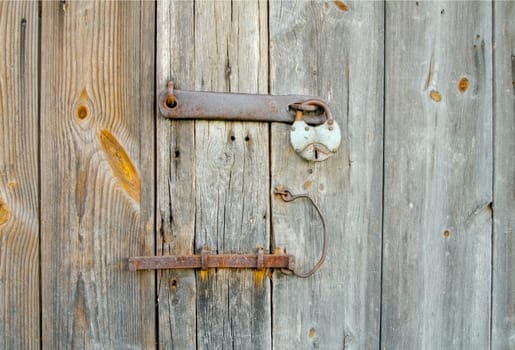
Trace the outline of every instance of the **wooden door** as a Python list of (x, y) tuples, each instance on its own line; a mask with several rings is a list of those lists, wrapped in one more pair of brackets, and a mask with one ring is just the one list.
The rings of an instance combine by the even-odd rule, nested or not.
[[(158, 273), (159, 344), (164, 347), (196, 348), (287, 349), (315, 347), (331, 350), (352, 344), (358, 348), (377, 347), (377, 337), (366, 336), (379, 333), (381, 225), (382, 146), (383, 4), (356, 4), (353, 8), (353, 20), (365, 27), (366, 31), (348, 22), (349, 13), (343, 4), (325, 3), (255, 2), (199, 2), (193, 3), (159, 2), (157, 10), (157, 86), (164, 87), (171, 78), (182, 89), (255, 93), (318, 95), (330, 100), (337, 122), (343, 126), (344, 144), (334, 157), (324, 162), (308, 162), (300, 158), (289, 145), (289, 125), (242, 122), (171, 122), (158, 117), (157, 168), (158, 254), (197, 254), (205, 243), (220, 253), (253, 252), (259, 244), (273, 250), (281, 248), (296, 256), (299, 269), (305, 270), (317, 260), (321, 250), (321, 227), (318, 217), (308, 203), (285, 204), (271, 194), (273, 187), (283, 184), (296, 192), (307, 192), (320, 204), (327, 219), (330, 249), (324, 268), (311, 278), (303, 280), (277, 272), (214, 270), (206, 274), (192, 271)], [(354, 79), (365, 71), (370, 72), (362, 79)]]
[[(515, 238), (514, 126), (515, 6), (511, 2), (398, 1), (158, 1), (120, 2), (64, 1), (0, 3), (0, 238), (0, 349), (514, 349), (515, 319)], [(276, 123), (213, 121), (169, 121), (157, 111), (157, 97), (170, 79), (181, 89), (246, 93), (315, 95), (327, 100), (342, 131), (343, 141), (337, 155), (323, 162), (304, 161), (289, 145), (289, 125)], [(260, 245), (270, 251), (280, 248), (295, 256), (299, 270), (309, 269), (320, 255), (322, 229), (316, 211), (306, 202), (285, 203), (272, 192), (277, 184), (311, 196), (326, 217), (329, 243), (328, 256), (321, 270), (306, 280), (277, 271), (213, 269), (129, 272), (127, 258), (134, 256), (198, 254), (206, 243), (215, 253), (251, 253)]]

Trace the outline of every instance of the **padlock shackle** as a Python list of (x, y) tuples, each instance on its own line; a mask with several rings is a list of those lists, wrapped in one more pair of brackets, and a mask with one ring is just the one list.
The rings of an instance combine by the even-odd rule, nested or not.
[(297, 112), (302, 111), (300, 112), (307, 111), (311, 111), (313, 110), (312, 106), (316, 106), (322, 108), (326, 117), (326, 121), (330, 125), (334, 123), (334, 119), (329, 106), (327, 102), (321, 99), (315, 98), (311, 98), (313, 99), (308, 99), (300, 103), (295, 103), (288, 106), (296, 111), (296, 121), (298, 114)]

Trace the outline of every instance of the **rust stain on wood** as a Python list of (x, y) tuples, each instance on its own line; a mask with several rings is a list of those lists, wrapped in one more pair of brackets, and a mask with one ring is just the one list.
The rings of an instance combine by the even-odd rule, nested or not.
[(130, 196), (138, 202), (140, 202), (141, 194), (141, 180), (138, 172), (124, 148), (110, 131), (106, 129), (102, 129), (99, 134), (99, 138), (106, 156), (115, 176)]
[(464, 93), (469, 87), (469, 80), (465, 77), (461, 79), (458, 84), (458, 90), (461, 92), (459, 93)]
[(442, 100), (442, 96), (441, 93), (435, 90), (432, 90), (430, 93), (430, 98), (436, 102), (440, 102)]
[(255, 286), (258, 288), (262, 288), (264, 283), (264, 279), (267, 274), (267, 270), (265, 269), (260, 269), (262, 270), (257, 270), (254, 272), (254, 276)]
[(310, 338), (313, 338), (316, 334), (316, 330), (312, 327), (311, 329), (310, 327), (309, 333), (310, 334), (308, 334)]
[(349, 8), (344, 2), (337, 0), (333, 2), (336, 4), (335, 5), (341, 10), (345, 12), (348, 12), (349, 10)]
[(202, 281), (208, 280), (207, 279), (209, 275), (209, 270), (201, 270), (200, 273), (200, 277)]
[(4, 224), (9, 220), (10, 216), (10, 210), (6, 203), (1, 199), (0, 200), (0, 226)]

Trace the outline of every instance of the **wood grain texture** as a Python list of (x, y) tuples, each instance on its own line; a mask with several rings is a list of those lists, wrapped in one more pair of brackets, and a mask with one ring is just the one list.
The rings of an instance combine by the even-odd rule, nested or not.
[(2, 46), (0, 53), (0, 301), (0, 349), (39, 349), (40, 344), (39, 303), (39, 182), (38, 156), (39, 152), (38, 137), (38, 42), (39, 25), (38, 7), (37, 2), (0, 2), (0, 42)]
[(150, 349), (156, 346), (155, 327), (154, 272), (133, 273), (128, 271), (127, 258), (131, 256), (154, 254), (154, 85), (152, 80), (154, 56), (154, 4), (149, 2), (63, 2), (42, 3), (41, 112), (41, 135), (42, 219), (41, 223), (42, 279), (42, 340), (44, 348)]
[[(205, 243), (215, 252), (253, 252), (258, 245), (269, 247), (269, 209), (268, 124), (261, 123), (201, 122), (174, 122), (158, 120), (158, 172), (160, 229), (159, 254), (198, 254)], [(160, 89), (170, 77), (182, 89), (255, 93), (267, 91), (267, 2), (226, 2), (162, 2), (158, 3), (158, 37), (167, 39), (158, 44), (158, 66), (157, 79)], [(271, 337), (270, 285), (263, 273), (256, 275), (253, 271), (214, 270), (197, 274), (194, 280), (193, 272), (165, 272), (159, 278), (159, 343), (166, 347), (219, 349), (228, 347), (270, 349)]]
[[(157, 243), (158, 255), (194, 254), (195, 218), (195, 175), (196, 171), (194, 122), (168, 120), (157, 114), (157, 189), (158, 238)], [(173, 80), (182, 88), (195, 89), (194, 47), (195, 43), (195, 22), (194, 3), (190, 1), (158, 1), (157, 4), (156, 81), (158, 91), (166, 87), (168, 80)], [(158, 272), (159, 347), (165, 349), (196, 349), (196, 280), (194, 270), (172, 270)]]
[[(459, 2), (257, 1), (59, 2), (0, 2), (0, 165), (0, 349), (77, 348), (108, 349), (248, 349), (515, 349), (515, 239), (512, 231), (515, 224), (515, 5), (511, 2)], [(343, 132), (343, 144), (333, 159), (320, 163), (305, 162), (291, 150), (288, 125), (260, 123), (169, 121), (156, 114), (155, 95), (172, 78), (181, 89), (257, 93), (318, 95), (328, 100)], [(279, 247), (296, 256), (299, 270), (307, 271), (319, 256), (322, 230), (316, 213), (307, 201), (285, 202), (269, 193), (279, 183), (298, 193), (308, 192), (320, 206), (328, 221), (329, 255), (321, 270), (307, 280), (276, 273), (232, 270), (128, 272), (127, 257), (145, 255), (198, 254), (205, 243), (218, 253), (251, 253), (260, 245), (272, 250)]]
[[(255, 251), (257, 245), (269, 247), (269, 198), (268, 125), (264, 123), (208, 122), (198, 121), (195, 126), (196, 144), (196, 215), (195, 248), (197, 254), (205, 244), (218, 253), (243, 253)], [(196, 90), (227, 91), (246, 93), (267, 93), (268, 54), (267, 11), (266, 1), (235, 2), (197, 2), (195, 9), (195, 52)], [(208, 276), (197, 274), (197, 329), (199, 349), (223, 349), (227, 348), (256, 349), (269, 349), (271, 345), (271, 318), (270, 283), (258, 280), (265, 277), (249, 270), (209, 270)]]
[[(273, 349), (377, 349), (379, 345), (380, 267), (382, 195), (383, 49), (383, 4), (379, 2), (270, 2), (270, 36), (271, 94), (296, 93), (317, 95), (328, 100), (337, 123), (341, 126), (343, 137), (342, 146), (334, 157), (321, 163), (307, 162), (296, 155), (289, 143), (289, 127), (285, 125), (272, 125), (272, 186), (283, 184), (298, 193), (308, 192), (320, 206), (326, 218), (329, 237), (329, 251), (324, 266), (313, 276), (304, 280), (275, 272), (273, 282)], [(307, 201), (285, 204), (277, 197), (272, 202), (273, 245), (285, 249), (296, 257), (298, 268), (305, 272), (316, 262), (321, 250), (321, 225), (316, 213)]]
[[(492, 13), (491, 3), (481, 2), (388, 2), (386, 6), (385, 89), (385, 162), (384, 229), (381, 349), (488, 349), (490, 344), (490, 290), (491, 272), (492, 204)], [(469, 79), (469, 87), (464, 90), (463, 78)]]
[(495, 143), (494, 198), (494, 233), (493, 272), (492, 349), (515, 349), (515, 231), (515, 94), (515, 21), (515, 2), (496, 2), (494, 6), (495, 24), (494, 32), (495, 44), (494, 80), (495, 84), (494, 112), (495, 128), (494, 139)]

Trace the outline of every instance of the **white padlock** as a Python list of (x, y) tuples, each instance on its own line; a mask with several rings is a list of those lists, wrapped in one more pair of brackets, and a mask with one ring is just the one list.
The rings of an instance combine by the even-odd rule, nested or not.
[(293, 125), (291, 126), (290, 139), (291, 144), (295, 151), (304, 159), (312, 161), (322, 161), (334, 155), (338, 149), (341, 142), (341, 132), (339, 127), (333, 118), (328, 106), (324, 101), (315, 99), (309, 100), (297, 105), (298, 106), (317, 106), (323, 108), (326, 116), (326, 121), (322, 124), (315, 126), (311, 126), (304, 121), (302, 109), (296, 109), (296, 116)]

